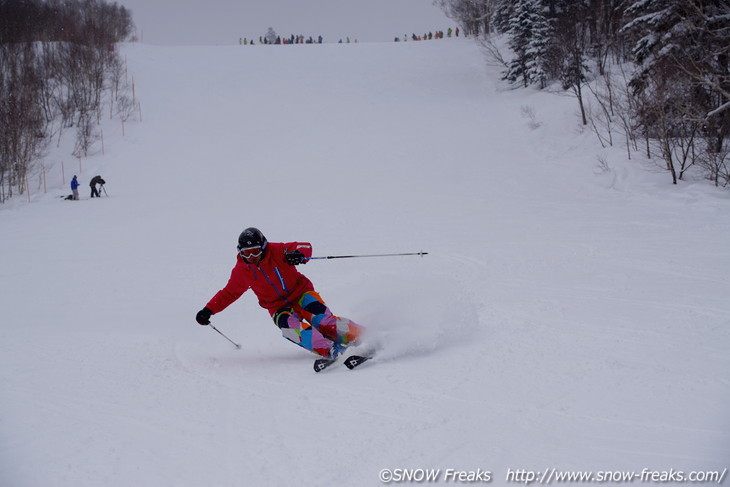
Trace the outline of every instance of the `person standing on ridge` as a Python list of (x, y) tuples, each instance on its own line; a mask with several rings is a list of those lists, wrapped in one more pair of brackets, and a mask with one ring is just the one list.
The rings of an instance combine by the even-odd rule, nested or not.
[(313, 286), (311, 281), (297, 270), (296, 265), (306, 264), (313, 254), (311, 244), (306, 242), (272, 243), (268, 241), (258, 228), (249, 227), (239, 234), (236, 261), (228, 283), (196, 314), (196, 321), (201, 325), (209, 325), (211, 316), (222, 311), (239, 298), (249, 289), (253, 290), (261, 307), (267, 310), (285, 338), (302, 347), (325, 358), (334, 359), (348, 346), (358, 344), (364, 329), (349, 319), (333, 315)]

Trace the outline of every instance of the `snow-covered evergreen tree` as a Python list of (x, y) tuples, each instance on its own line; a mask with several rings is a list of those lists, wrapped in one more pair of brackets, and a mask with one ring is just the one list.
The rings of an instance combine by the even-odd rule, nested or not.
[(533, 17), (532, 30), (532, 34), (525, 51), (527, 60), (526, 65), (528, 78), (535, 82), (539, 83), (541, 88), (545, 87), (548, 80), (548, 75), (545, 68), (553, 36), (552, 27), (548, 19), (541, 12), (537, 12)]
[(510, 24), (510, 20), (513, 16), (515, 0), (496, 0), (496, 4), (494, 8), (494, 12), (492, 16), (492, 21), (497, 32), (501, 33), (505, 33), (509, 32)]
[(680, 2), (676, 0), (637, 0), (627, 11), (627, 15), (634, 19), (624, 27), (624, 31), (638, 37), (633, 49), (634, 58), (639, 67), (632, 79), (632, 84), (638, 89), (646, 82), (645, 78), (662, 63), (668, 61), (673, 56), (673, 52), (680, 48), (685, 42), (681, 39), (682, 33), (681, 23), (683, 22), (680, 12)]
[(552, 31), (540, 0), (518, 0), (514, 7), (513, 13), (509, 23), (509, 45), (515, 56), (509, 64), (508, 68), (504, 74), (504, 79), (514, 82), (521, 80), (525, 87), (539, 81), (543, 87), (547, 79), (544, 67), (545, 60), (551, 37)]

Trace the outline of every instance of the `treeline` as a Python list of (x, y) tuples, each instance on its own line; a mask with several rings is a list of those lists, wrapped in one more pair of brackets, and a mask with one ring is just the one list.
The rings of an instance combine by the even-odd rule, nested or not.
[[(459, 22), (466, 34), (479, 37), (483, 44), (504, 67), (504, 79), (522, 86), (536, 85), (542, 88), (558, 82), (577, 97), (583, 124), (591, 127), (603, 145), (612, 145), (622, 138), (629, 154), (640, 149), (650, 157), (658, 155), (675, 185), (693, 165), (717, 185), (730, 186), (730, 3), (726, 0), (438, 0), (447, 15)], [(511, 55), (503, 55), (491, 40), (496, 35), (504, 35)]]
[(131, 34), (134, 28), (131, 11), (117, 4), (94, 0), (0, 0), (0, 43), (45, 42), (60, 41), (91, 45), (107, 45), (127, 39)]
[(0, 0), (0, 202), (25, 191), (28, 173), (50, 143), (68, 129), (76, 130), (74, 156), (84, 156), (98, 137), (96, 129), (103, 111), (127, 119), (134, 109), (135, 102), (130, 98), (124, 66), (114, 47), (115, 43), (128, 39), (134, 28), (130, 11), (114, 3), (108, 4), (101, 0)]

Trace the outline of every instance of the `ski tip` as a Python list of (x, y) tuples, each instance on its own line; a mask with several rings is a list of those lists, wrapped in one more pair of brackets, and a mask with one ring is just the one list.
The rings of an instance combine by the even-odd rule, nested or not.
[(345, 364), (348, 369), (352, 370), (359, 366), (365, 362), (371, 359), (373, 357), (365, 356), (354, 355), (349, 357), (345, 360)]

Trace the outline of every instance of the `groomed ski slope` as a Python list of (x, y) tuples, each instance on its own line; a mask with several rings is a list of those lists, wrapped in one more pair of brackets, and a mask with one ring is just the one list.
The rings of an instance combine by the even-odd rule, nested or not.
[[(441, 484), (446, 469), (491, 471), (492, 485), (506, 485), (509, 469), (598, 471), (721, 470), (730, 466), (730, 232), (728, 192), (691, 179), (674, 188), (653, 161), (627, 160), (623, 146), (603, 150), (589, 130), (581, 134), (574, 97), (506, 87), (475, 45), (464, 39), (442, 41), (337, 45), (194, 47), (123, 46), (144, 120), (126, 126), (124, 138), (116, 121), (105, 121), (105, 151), (83, 160), (82, 202), (67, 202), (57, 197), (71, 192), (57, 178), (48, 194), (16, 199), (0, 208), (0, 276), (0, 485), (12, 487), (378, 486), (381, 469), (441, 469)], [(273, 241), (310, 240), (317, 255), (428, 251), (429, 256), (313, 261), (302, 268), (335, 312), (368, 326), (388, 343), (379, 358), (353, 372), (341, 367), (314, 374), (311, 355), (285, 341), (251, 294), (212, 319), (218, 328), (243, 346), (239, 351), (211, 329), (196, 325), (194, 315), (228, 279), (240, 230), (257, 225)], [(108, 197), (88, 201), (88, 180), (97, 173), (106, 178)], [(67, 175), (74, 163), (66, 146), (49, 151), (48, 163), (65, 158)], [(606, 157), (612, 171), (600, 172), (597, 156)], [(535, 129), (523, 106), (535, 113)]]

